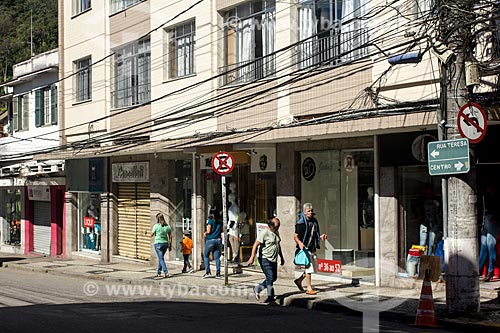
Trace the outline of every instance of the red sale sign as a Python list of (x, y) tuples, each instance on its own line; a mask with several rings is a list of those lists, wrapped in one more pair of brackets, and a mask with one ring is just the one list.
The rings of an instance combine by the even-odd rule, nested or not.
[(84, 217), (83, 221), (83, 225), (84, 227), (88, 227), (93, 228), (94, 226), (94, 218), (92, 217)]
[(342, 270), (342, 264), (340, 260), (330, 260), (318, 259), (318, 271), (322, 272), (331, 273), (337, 273), (341, 274)]

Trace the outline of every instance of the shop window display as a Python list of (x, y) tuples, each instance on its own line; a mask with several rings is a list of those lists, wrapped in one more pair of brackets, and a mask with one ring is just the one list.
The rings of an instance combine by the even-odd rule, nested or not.
[(79, 218), (80, 232), (79, 246), (80, 250), (100, 251), (101, 247), (101, 232), (100, 207), (100, 198), (98, 194), (87, 194), (83, 193), (79, 195), (80, 219)]
[(410, 277), (417, 277), (419, 273), (420, 260), (422, 255), (433, 256), (440, 256), (442, 251), (440, 251), (440, 243), (443, 233), (443, 227), (442, 206), (440, 182), (434, 180), (429, 176), (425, 167), (403, 167), (399, 169), (400, 195), (400, 200), (402, 212), (400, 229), (404, 236), (401, 240), (400, 245), (400, 265), (406, 270), (406, 274)]
[(21, 212), (22, 208), (21, 195), (21, 190), (17, 189), (8, 189), (3, 191), (4, 204), (3, 205), (4, 209), (5, 209), (2, 215), (3, 221), (2, 226), (3, 242), (4, 244), (13, 245), (17, 246), (21, 244)]

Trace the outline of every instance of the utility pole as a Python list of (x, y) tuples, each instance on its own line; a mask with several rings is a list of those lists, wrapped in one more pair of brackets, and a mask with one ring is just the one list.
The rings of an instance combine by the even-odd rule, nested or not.
[[(447, 305), (449, 313), (473, 313), (479, 311), (480, 301), (478, 271), (478, 234), (476, 180), (475, 168), (471, 164), (471, 171), (463, 175), (452, 175), (443, 186), (443, 194), (447, 193), (448, 217), (445, 232), (446, 294)], [(461, 106), (467, 103), (467, 89), (465, 84), (464, 63), (468, 56), (467, 52), (467, 46), (471, 40), (471, 25), (474, 20), (474, 14), (472, 10), (474, 1), (470, 0), (449, 0), (440, 2), (440, 38), (444, 38), (443, 43), (456, 53), (456, 60), (443, 65), (445, 86), (442, 92), (446, 92), (446, 97), (441, 99), (446, 101), (446, 113), (443, 117), (446, 122), (441, 124), (445, 130), (440, 136), (452, 139), (459, 137), (457, 122), (458, 112)]]

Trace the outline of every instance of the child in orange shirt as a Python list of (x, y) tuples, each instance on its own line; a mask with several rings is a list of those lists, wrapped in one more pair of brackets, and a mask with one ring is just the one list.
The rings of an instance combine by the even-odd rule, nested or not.
[[(182, 270), (182, 274), (187, 272), (192, 273), (194, 272), (192, 267), (189, 261), (189, 257), (193, 248), (193, 242), (189, 237), (190, 232), (187, 229), (183, 234), (183, 239), (181, 243), (182, 245), (182, 250), (184, 261), (184, 265)], [(187, 268), (189, 268), (189, 271), (187, 271)]]

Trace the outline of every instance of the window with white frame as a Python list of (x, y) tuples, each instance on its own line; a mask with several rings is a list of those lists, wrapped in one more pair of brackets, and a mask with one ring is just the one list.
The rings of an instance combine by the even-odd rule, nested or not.
[(111, 12), (112, 14), (125, 9), (136, 4), (140, 2), (142, 2), (145, 0), (111, 0)]
[(168, 29), (168, 78), (176, 78), (194, 74), (195, 72), (194, 50), (195, 46), (195, 22), (193, 21)]
[(81, 13), (90, 9), (91, 7), (91, 0), (73, 0), (73, 15), (77, 15)]
[(297, 55), (299, 68), (306, 68), (312, 66), (322, 66), (357, 59), (367, 54), (368, 50), (365, 46), (368, 42), (368, 31), (366, 22), (363, 18), (368, 9), (368, 0), (299, 0), (298, 9), (298, 38), (301, 42), (298, 46)]
[(74, 71), (76, 73), (74, 77), (74, 86), (75, 102), (81, 102), (91, 100), (92, 82), (92, 76), (91, 57), (87, 57), (82, 59), (78, 60), (73, 63)]
[(151, 85), (151, 66), (150, 39), (147, 38), (126, 46), (120, 49), (114, 51), (114, 71), (115, 75), (114, 80), (113, 95), (114, 107), (125, 107), (145, 103), (150, 101)]
[(221, 77), (222, 80), (221, 85), (251, 82), (252, 81), (267, 77), (275, 73), (275, 58), (274, 54), (275, 48), (276, 5), (274, 0), (253, 0), (240, 5), (229, 11), (224, 14), (225, 27), (224, 34), (224, 62), (225, 66), (220, 69), (221, 73), (227, 73)]
[(57, 88), (55, 85), (51, 85), (51, 86), (36, 90), (35, 93), (35, 126), (39, 127), (52, 124), (57, 124)]
[(14, 96), (12, 105), (13, 109), (11, 123), (12, 121), (12, 132), (27, 130), (29, 129), (29, 93), (24, 95)]

